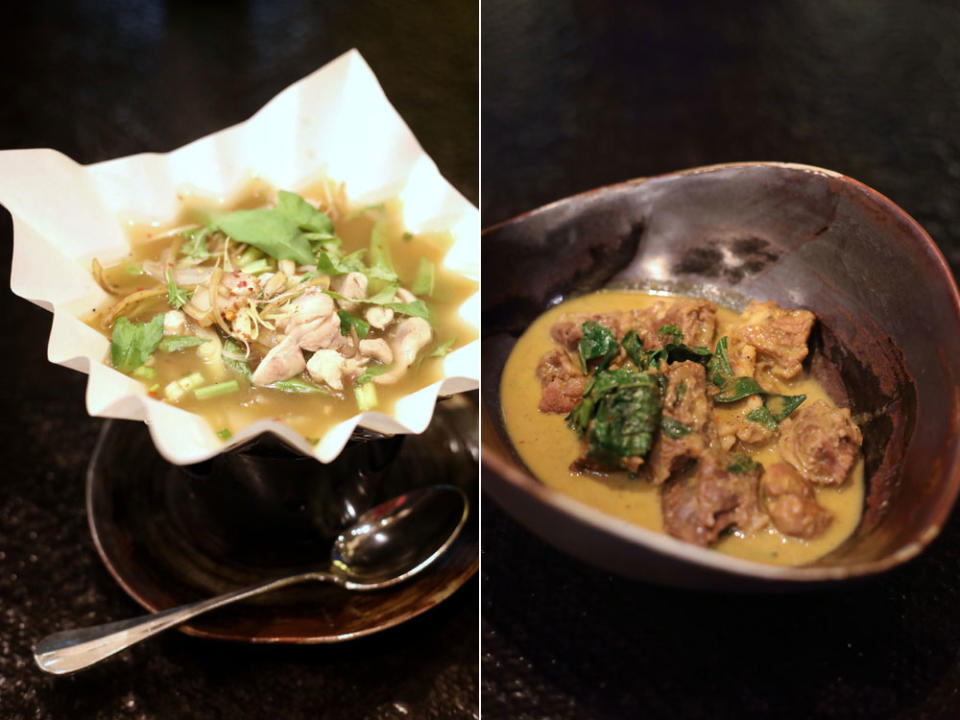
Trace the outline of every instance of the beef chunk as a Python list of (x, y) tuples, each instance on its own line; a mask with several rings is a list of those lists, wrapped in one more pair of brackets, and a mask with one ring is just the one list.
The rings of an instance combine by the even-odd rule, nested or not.
[(768, 468), (762, 478), (760, 493), (763, 505), (777, 529), (782, 533), (806, 539), (811, 539), (823, 533), (832, 521), (832, 514), (817, 503), (812, 485), (786, 463), (777, 463)]
[(780, 424), (779, 447), (782, 457), (794, 467), (808, 481), (826, 485), (843, 483), (855, 461), (862, 441), (861, 431), (852, 420), (849, 409), (831, 408), (825, 401), (820, 400), (803, 405)]
[(740, 323), (732, 335), (735, 341), (755, 347), (757, 352), (757, 366), (782, 379), (794, 378), (802, 370), (802, 363), (808, 352), (807, 342), (815, 317), (811, 312), (804, 310), (784, 310), (772, 302), (762, 302), (752, 301), (741, 314)]
[(703, 431), (709, 416), (710, 407), (706, 392), (705, 370), (701, 364), (689, 361), (668, 365), (665, 372), (668, 382), (663, 405), (663, 418), (675, 421), (689, 429), (689, 433), (674, 437), (662, 430), (650, 454), (650, 479), (656, 484), (661, 484), (673, 474), (680, 471), (703, 454), (706, 444)]
[(757, 499), (758, 483), (762, 468), (758, 465), (741, 472), (734, 472), (731, 457), (724, 453), (708, 453), (700, 460), (696, 473), (670, 481), (662, 493), (661, 499), (664, 528), (671, 536), (705, 547), (714, 543), (722, 532), (733, 525), (748, 533), (762, 528), (768, 521), (766, 516), (759, 508)]
[(711, 301), (684, 298), (675, 301), (656, 304), (653, 308), (657, 322), (657, 330), (664, 325), (671, 324), (676, 326), (683, 332), (683, 342), (691, 346), (711, 347), (716, 328), (716, 305)]
[(587, 378), (581, 374), (580, 369), (563, 350), (556, 349), (549, 352), (542, 357), (537, 369), (537, 375), (541, 382), (542, 391), (539, 411), (547, 413), (568, 413), (578, 402), (587, 384)]
[(714, 414), (715, 425), (721, 446), (726, 450), (730, 450), (738, 439), (747, 444), (762, 444), (774, 438), (776, 434), (759, 423), (747, 419), (747, 414), (763, 405), (761, 396), (753, 395), (731, 404), (718, 404), (715, 409)]
[(584, 322), (592, 321), (610, 329), (618, 340), (622, 339), (622, 335), (625, 330), (621, 331), (622, 322), (626, 313), (619, 310), (607, 313), (597, 314), (575, 314), (562, 316), (560, 320), (551, 327), (550, 333), (553, 341), (570, 352), (576, 352), (582, 335), (582, 326)]

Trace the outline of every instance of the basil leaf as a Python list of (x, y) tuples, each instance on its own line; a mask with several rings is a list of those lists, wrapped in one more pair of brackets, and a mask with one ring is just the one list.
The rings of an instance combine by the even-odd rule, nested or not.
[(729, 381), (723, 388), (721, 392), (714, 396), (714, 402), (728, 403), (737, 401), (749, 396), (759, 394), (765, 394), (765, 392), (753, 378), (745, 377), (736, 377)]
[(390, 370), (393, 366), (392, 364), (390, 365), (373, 365), (368, 367), (354, 382), (357, 386), (365, 384), (370, 381), (375, 377), (383, 374)]
[(168, 268), (166, 273), (168, 286), (168, 303), (175, 309), (179, 310), (186, 304), (189, 298), (188, 293), (177, 286), (174, 281), (172, 271)]
[(625, 335), (621, 343), (628, 356), (634, 364), (640, 370), (646, 370), (650, 363), (650, 353), (644, 351), (642, 342), (634, 330), (630, 330)]
[(220, 230), (237, 242), (248, 244), (277, 259), (290, 259), (302, 265), (312, 264), (315, 259), (310, 243), (301, 233), (297, 221), (274, 209), (259, 209), (257, 210), (239, 210), (231, 212), (215, 221), (214, 227)]
[(588, 454), (615, 465), (618, 457), (643, 456), (648, 452), (661, 419), (661, 398), (658, 384), (652, 375), (623, 368), (616, 370), (600, 370), (591, 378), (580, 401), (566, 417), (567, 425), (588, 441)]
[(299, 393), (303, 394), (312, 393), (330, 394), (330, 392), (324, 388), (297, 378), (292, 378), (287, 380), (274, 382), (266, 387), (290, 393)]
[(619, 346), (611, 330), (594, 321), (587, 321), (582, 324), (582, 335), (578, 343), (578, 350), (581, 368), (585, 375), (587, 371), (587, 362), (594, 359), (601, 358), (600, 369), (604, 368), (619, 353)]
[(766, 429), (772, 432), (776, 432), (778, 428), (778, 424), (767, 407), (763, 405), (752, 410), (746, 415), (746, 420), (759, 424)]
[(665, 344), (681, 344), (683, 340), (683, 336), (682, 332), (678, 326), (671, 324), (667, 324), (660, 327), (658, 331), (658, 335), (661, 339), (674, 337), (674, 339), (665, 341)]
[(351, 314), (344, 310), (338, 310), (338, 314), (340, 319), (340, 330), (342, 335), (346, 336), (350, 335), (351, 328), (356, 329), (359, 338), (364, 339), (368, 336), (370, 329), (369, 323)]
[(117, 319), (113, 328), (110, 347), (111, 361), (114, 367), (122, 372), (130, 373), (140, 367), (157, 347), (163, 336), (163, 314), (157, 314), (150, 322), (140, 323), (131, 323), (127, 317), (122, 316)]
[(366, 250), (359, 250), (340, 259), (336, 255), (329, 252), (320, 252), (316, 257), (317, 267), (320, 272), (324, 274), (333, 276), (346, 274), (350, 272), (361, 272), (366, 274), (367, 269), (362, 260)]
[(747, 454), (739, 453), (733, 456), (733, 460), (726, 468), (727, 472), (746, 474), (753, 471), (761, 465), (753, 461)]
[(324, 213), (316, 208), (300, 196), (291, 192), (280, 190), (278, 194), (278, 201), (275, 209), (279, 213), (287, 217), (304, 230), (314, 233), (318, 233), (332, 237), (334, 229), (332, 220)]
[(209, 342), (210, 340), (195, 336), (186, 336), (175, 335), (165, 337), (159, 342), (158, 347), (161, 351), (168, 353), (178, 351), (186, 348), (193, 347)]
[(718, 341), (712, 360), (707, 364), (707, 376), (709, 381), (716, 387), (724, 387), (733, 376), (733, 372), (727, 357), (728, 343), (728, 338), (725, 336)]
[(681, 422), (669, 416), (663, 416), (661, 420), (661, 429), (669, 438), (676, 440), (688, 435), (692, 432), (692, 428)]
[(771, 394), (767, 394), (765, 401), (765, 405), (769, 410), (774, 420), (778, 423), (785, 419), (789, 415), (805, 401), (806, 395), (791, 396)]

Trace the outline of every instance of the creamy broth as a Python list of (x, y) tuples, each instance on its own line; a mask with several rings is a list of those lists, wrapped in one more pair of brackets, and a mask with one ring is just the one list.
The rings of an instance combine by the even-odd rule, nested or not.
[[(629, 291), (610, 291), (580, 297), (554, 307), (535, 320), (517, 342), (504, 368), (500, 394), (505, 426), (515, 449), (532, 474), (553, 489), (618, 518), (663, 533), (663, 524), (659, 488), (642, 479), (631, 479), (626, 472), (593, 473), (570, 471), (570, 465), (580, 454), (580, 441), (565, 423), (563, 414), (542, 413), (537, 409), (542, 390), (535, 371), (542, 356), (555, 347), (549, 330), (564, 314), (582, 312), (593, 313), (646, 308), (665, 297)], [(784, 535), (771, 526), (749, 535), (737, 530), (722, 538), (713, 548), (719, 552), (760, 562), (785, 565), (798, 565), (810, 562), (834, 549), (854, 531), (860, 519), (864, 493), (863, 461), (860, 457), (845, 483), (838, 487), (819, 487), (815, 489), (817, 502), (834, 514), (833, 522), (823, 534), (810, 540)], [(807, 403), (822, 399), (833, 408), (834, 404), (820, 384), (804, 373), (789, 382), (765, 377), (763, 384), (767, 389), (789, 395), (805, 394)], [(766, 467), (782, 460), (775, 440), (762, 446), (743, 445), (742, 451)], [(717, 338), (724, 336), (739, 317), (735, 313), (722, 307), (717, 310)], [(713, 407), (714, 415), (737, 410)]]
[[(377, 411), (392, 415), (397, 400), (442, 378), (443, 355), (476, 339), (477, 330), (458, 315), (463, 302), (477, 291), (477, 282), (446, 269), (441, 262), (454, 241), (451, 233), (441, 232), (411, 234), (404, 229), (400, 201), (392, 200), (372, 209), (343, 207), (334, 220), (334, 230), (347, 253), (368, 247), (375, 222), (382, 218), (386, 223), (386, 235), (390, 254), (402, 287), (410, 287), (422, 257), (435, 264), (433, 293), (424, 299), (429, 309), (434, 337), (396, 384), (377, 386)], [(358, 404), (351, 389), (313, 393), (292, 393), (242, 382), (238, 391), (219, 397), (198, 400), (191, 392), (174, 404), (201, 416), (225, 438), (255, 421), (267, 418), (284, 422), (313, 442), (334, 425), (358, 413)], [(104, 265), (104, 278), (125, 293), (164, 285), (138, 269), (147, 261), (161, 261), (171, 242), (171, 231), (189, 224), (204, 223), (213, 211), (258, 208), (273, 204), (277, 190), (260, 181), (252, 183), (228, 202), (213, 202), (206, 198), (182, 198), (182, 211), (175, 221), (167, 224), (130, 222), (128, 226), (131, 254)], [(154, 352), (151, 367), (157, 375), (144, 382), (153, 397), (160, 397), (166, 384), (199, 370), (212, 382), (232, 379), (232, 374), (217, 376), (192, 347), (178, 352)], [(158, 313), (168, 309), (165, 294), (125, 314), (133, 322), (145, 322)], [(103, 315), (117, 299), (113, 298), (84, 319), (91, 326), (109, 336), (110, 330), (103, 325)], [(329, 184), (319, 183), (299, 192), (307, 201), (323, 201), (329, 194)]]

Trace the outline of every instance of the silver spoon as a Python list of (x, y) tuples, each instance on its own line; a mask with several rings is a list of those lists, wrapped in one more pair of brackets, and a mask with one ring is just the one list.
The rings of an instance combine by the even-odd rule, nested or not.
[(52, 674), (67, 674), (90, 666), (142, 640), (213, 609), (283, 587), (310, 580), (331, 582), (349, 590), (366, 591), (381, 589), (397, 584), (421, 572), (439, 557), (455, 540), (467, 519), (469, 503), (464, 493), (454, 486), (438, 485), (409, 492), (375, 507), (359, 516), (353, 525), (337, 537), (332, 548), (329, 567), (325, 570), (307, 572), (272, 580), (215, 597), (148, 615), (91, 627), (57, 632), (42, 639), (35, 648), (34, 658), (41, 669)]

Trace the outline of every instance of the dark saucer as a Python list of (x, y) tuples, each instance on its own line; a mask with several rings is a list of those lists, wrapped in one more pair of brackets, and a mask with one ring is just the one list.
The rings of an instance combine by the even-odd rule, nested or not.
[(352, 442), (335, 462), (327, 465), (293, 454), (270, 438), (195, 466), (174, 467), (159, 456), (143, 423), (109, 420), (105, 425), (89, 466), (87, 480), (87, 510), (94, 543), (107, 568), (129, 595), (152, 612), (202, 599), (264, 580), (324, 565), (333, 539), (352, 519), (374, 505), (416, 487), (438, 483), (457, 484), (471, 499), (470, 519), (457, 541), (430, 569), (398, 587), (376, 592), (349, 592), (326, 584), (310, 583), (279, 591), (205, 615), (180, 629), (189, 634), (238, 641), (308, 643), (336, 642), (384, 630), (416, 616), (446, 599), (478, 570), (477, 479), (477, 408), (475, 394), (450, 398), (438, 405), (431, 426), (421, 435)]

